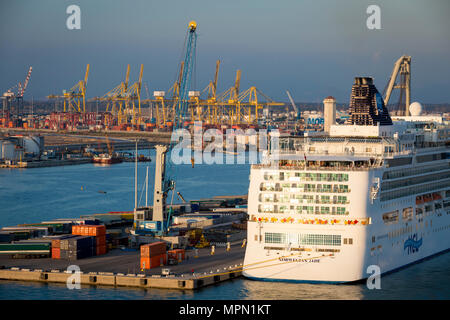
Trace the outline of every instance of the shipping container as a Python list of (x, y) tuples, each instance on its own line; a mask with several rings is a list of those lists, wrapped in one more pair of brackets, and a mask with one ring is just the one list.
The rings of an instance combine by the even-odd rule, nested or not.
[(150, 257), (159, 255), (167, 253), (166, 252), (166, 243), (164, 242), (153, 242), (155, 243), (145, 244), (141, 246), (141, 257)]
[(50, 244), (44, 244), (22, 243), (17, 243), (15, 244), (0, 244), (0, 254), (50, 254)]
[(68, 234), (70, 235), (49, 236), (48, 235), (47, 239), (52, 241), (52, 248), (60, 248), (60, 244), (61, 240), (71, 238), (76, 236), (74, 235)]
[(77, 260), (93, 256), (94, 255), (92, 251), (93, 250), (62, 250), (61, 249), (60, 254), (61, 259), (72, 260)]
[(0, 243), (8, 243), (12, 241), (13, 240), (13, 236), (9, 233), (4, 232), (0, 232)]
[(106, 234), (106, 227), (103, 225), (76, 225), (72, 226), (72, 234), (88, 236), (101, 236)]
[(86, 236), (79, 236), (71, 238), (60, 240), (60, 248), (64, 250), (76, 250), (84, 248), (91, 248), (95, 246), (95, 239), (94, 237)]
[(160, 254), (162, 255), (158, 255), (151, 257), (141, 257), (140, 263), (141, 267), (141, 269), (149, 269), (159, 267), (167, 264), (167, 255), (165, 254)]
[(96, 249), (96, 255), (99, 256), (97, 255), (102, 255), (107, 253), (107, 249), (106, 245), (100, 245), (102, 246), (97, 246)]
[(94, 225), (90, 226), (90, 235), (93, 236), (104, 236), (106, 233), (106, 227), (103, 225)]
[(51, 255), (52, 259), (61, 259), (61, 252), (60, 248), (54, 248), (52, 247), (51, 251)]
[(104, 234), (103, 236), (99, 236), (95, 237), (96, 245), (97, 246), (105, 246), (106, 244), (106, 237)]

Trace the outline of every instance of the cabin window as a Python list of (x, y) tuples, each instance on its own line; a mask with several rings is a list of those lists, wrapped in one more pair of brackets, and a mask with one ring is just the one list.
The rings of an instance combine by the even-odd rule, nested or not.
[(395, 211), (384, 213), (382, 217), (385, 224), (390, 224), (397, 223), (399, 219), (399, 211), (397, 210)]
[(413, 218), (413, 208), (411, 207), (407, 207), (409, 208), (404, 208), (402, 214), (402, 219), (405, 221), (411, 221)]

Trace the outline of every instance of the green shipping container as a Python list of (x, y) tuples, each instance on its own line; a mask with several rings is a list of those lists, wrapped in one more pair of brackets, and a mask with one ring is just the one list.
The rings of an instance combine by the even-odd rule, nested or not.
[(46, 254), (50, 253), (51, 244), (0, 244), (0, 254), (19, 254), (23, 253), (38, 254)]

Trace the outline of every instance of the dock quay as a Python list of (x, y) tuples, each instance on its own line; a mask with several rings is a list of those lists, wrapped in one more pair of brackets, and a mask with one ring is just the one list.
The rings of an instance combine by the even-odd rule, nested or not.
[[(187, 259), (178, 265), (164, 266), (142, 271), (139, 265), (139, 251), (115, 249), (104, 255), (92, 257), (75, 261), (55, 260), (50, 258), (40, 259), (16, 259), (0, 255), (0, 280), (34, 281), (49, 283), (67, 283), (69, 278), (74, 276), (73, 272), (67, 271), (69, 266), (77, 265), (80, 269), (79, 277), (80, 285), (103, 285), (121, 287), (153, 288), (168, 289), (194, 290), (240, 277), (244, 257), (245, 249), (240, 241), (232, 243), (230, 249), (220, 247), (216, 248), (214, 254), (211, 254), (211, 248), (205, 248), (186, 251)], [(168, 275), (167, 269), (171, 270)]]
[[(91, 143), (82, 143), (62, 145), (46, 145), (44, 150), (67, 151), (81, 150), (83, 149), (92, 146), (99, 149), (107, 150), (107, 142), (102, 142), (94, 145)], [(114, 141), (114, 151), (135, 150), (136, 145), (135, 141)], [(136, 147), (140, 150), (145, 149), (152, 149), (158, 143), (154, 142), (151, 142), (143, 140), (139, 140)]]
[(75, 165), (89, 163), (93, 162), (91, 158), (83, 157), (84, 158), (62, 159), (54, 159), (35, 161), (28, 161), (18, 162), (15, 164), (0, 164), (0, 168), (34, 168), (49, 167), (58, 166)]

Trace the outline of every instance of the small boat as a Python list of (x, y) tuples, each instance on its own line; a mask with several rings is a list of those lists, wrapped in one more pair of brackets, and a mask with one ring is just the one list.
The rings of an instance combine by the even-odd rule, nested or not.
[(121, 158), (116, 155), (109, 154), (103, 153), (104, 154), (99, 154), (94, 156), (92, 160), (93, 163), (110, 164), (116, 163), (120, 163), (122, 162), (122, 158)]

